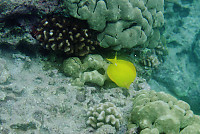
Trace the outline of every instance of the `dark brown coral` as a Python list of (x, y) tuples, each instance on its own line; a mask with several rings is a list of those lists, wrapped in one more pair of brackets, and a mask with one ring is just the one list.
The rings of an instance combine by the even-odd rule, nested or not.
[(56, 51), (61, 51), (67, 54), (68, 55), (83, 56), (89, 53), (99, 46), (99, 43), (96, 38), (96, 31), (89, 29), (89, 27), (86, 21), (80, 20), (73, 18), (69, 17), (57, 16), (53, 15), (43, 19), (35, 31), (32, 32), (32, 35), (39, 41), (41, 45), (48, 49), (50, 49)]

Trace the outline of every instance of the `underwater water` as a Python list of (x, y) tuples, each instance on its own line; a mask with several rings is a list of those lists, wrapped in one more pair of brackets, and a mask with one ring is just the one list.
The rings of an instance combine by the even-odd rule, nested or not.
[[(2, 0), (0, 3), (0, 134), (94, 134), (160, 134), (200, 134), (200, 38), (200, 0), (172, 0), (160, 1), (163, 5), (164, 24), (158, 22), (159, 27), (152, 25), (155, 34), (159, 30), (159, 37), (155, 37), (152, 44), (160, 44), (164, 49), (158, 52), (159, 47), (147, 47), (144, 42), (139, 45), (129, 46), (130, 41), (128, 37), (136, 39), (141, 38), (138, 42), (142, 42), (143, 31), (139, 37), (130, 32), (132, 27), (141, 25), (135, 22), (129, 26), (130, 20), (123, 21), (123, 15), (116, 24), (117, 16), (111, 15), (122, 11), (117, 10), (121, 6), (125, 10), (127, 6), (127, 15), (132, 10), (128, 10), (131, 6), (122, 0), (116, 0), (112, 6), (107, 6), (108, 9), (117, 6), (110, 14), (107, 9), (106, 11), (109, 15), (105, 17), (108, 28), (106, 29), (100, 19), (95, 20), (93, 15), (88, 20), (89, 26), (82, 20), (86, 20), (89, 9), (93, 7), (97, 8), (102, 7), (99, 11), (101, 15), (97, 13), (91, 14), (101, 18), (103, 15), (103, 3), (109, 2), (105, 0), (98, 5), (93, 5), (96, 1), (85, 1), (76, 0), (80, 4), (74, 3), (70, 7), (73, 0), (54, 0), (50, 1), (38, 0)], [(110, 63), (107, 59), (114, 59), (116, 49), (119, 60), (132, 62), (136, 68), (137, 76), (134, 81), (130, 86), (125, 84), (117, 84), (124, 81), (120, 79), (119, 73), (123, 73), (123, 69), (117, 72), (111, 70), (114, 77), (119, 77), (116, 84), (107, 76), (107, 68)], [(60, 17), (54, 17), (56, 15), (75, 16), (76, 19), (70, 21), (71, 25), (66, 23), (67, 19)], [(127, 30), (131, 34), (125, 34), (113, 40), (114, 34), (120, 31), (119, 35)], [(154, 4), (152, 4), (152, 8), (149, 7), (150, 13), (154, 14), (159, 8), (153, 10)], [(78, 15), (73, 12), (75, 8), (83, 8)], [(156, 23), (156, 17), (159, 18), (159, 14), (153, 17), (152, 23)], [(132, 78), (126, 78), (129, 84), (133, 81)], [(142, 6), (135, 0), (136, 8)], [(49, 25), (54, 25), (53, 32)], [(143, 17), (149, 18), (147, 12)], [(109, 42), (115, 42), (116, 44), (112, 46)], [(67, 47), (63, 47), (63, 39)], [(54, 49), (59, 49), (60, 46), (61, 51), (54, 51)], [(140, 30), (146, 30), (144, 25)], [(126, 73), (133, 73), (127, 69)], [(125, 85), (120, 88), (116, 85)], [(59, 41), (59, 37), (62, 37), (62, 41)], [(87, 6), (91, 6), (87, 11)], [(85, 27), (79, 31), (80, 27)], [(49, 32), (47, 37), (45, 32)], [(165, 124), (170, 125), (165, 128)], [(127, 27), (122, 29), (123, 25)], [(62, 34), (59, 33), (62, 28)], [(132, 40), (133, 44), (137, 42)], [(44, 19), (47, 15), (49, 18)], [(52, 16), (57, 19), (50, 18)], [(52, 41), (52, 37), (56, 36)], [(77, 20), (81, 18), (80, 22)], [(150, 35), (147, 40), (151, 38)]]
[[(168, 46), (169, 54), (166, 59), (165, 63), (158, 69), (154, 75), (150, 85), (155, 87), (157, 92), (161, 90), (168, 92), (176, 97), (189, 103), (191, 107), (196, 114), (200, 114), (199, 103), (200, 105), (199, 92), (200, 87), (199, 80), (199, 61), (200, 63), (199, 56), (199, 48), (200, 32), (198, 27), (200, 18), (200, 14), (198, 13), (199, 7), (192, 4), (188, 1), (189, 2), (182, 2), (182, 7), (176, 6), (176, 3), (173, 7), (175, 12), (168, 10), (165, 11), (165, 31), (164, 35), (169, 39)], [(197, 6), (199, 4), (197, 0), (196, 2)], [(191, 1), (194, 3), (196, 1)]]

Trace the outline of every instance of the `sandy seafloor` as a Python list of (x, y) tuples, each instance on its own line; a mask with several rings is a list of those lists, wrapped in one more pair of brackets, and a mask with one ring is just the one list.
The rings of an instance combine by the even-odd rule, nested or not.
[[(0, 95), (1, 105), (0, 109), (1, 113), (0, 119), (2, 125), (0, 131), (3, 134), (12, 133), (10, 134), (19, 133), (23, 133), (54, 134), (82, 134), (93, 133), (94, 130), (86, 125), (87, 117), (86, 113), (89, 105), (93, 105), (98, 104), (103, 101), (113, 102), (116, 106), (120, 106), (120, 110), (122, 111), (124, 115), (129, 115), (131, 110), (132, 98), (134, 94), (133, 86), (130, 89), (130, 96), (126, 97), (123, 93), (122, 88), (105, 89), (98, 87), (91, 87), (87, 86), (81, 87), (71, 86), (71, 82), (68, 82), (72, 79), (65, 76), (57, 70), (44, 71), (42, 62), (40, 57), (30, 58), (16, 52), (3, 50), (5, 51), (1, 51), (1, 69), (3, 69), (4, 77), (1, 77), (1, 82), (6, 81), (5, 83), (0, 85), (1, 91)], [(145, 84), (148, 90), (150, 88), (144, 80), (144, 86)], [(16, 125), (21, 126), (19, 127), (15, 127)]]
[[(0, 52), (0, 67), (2, 74), (0, 78), (0, 128), (0, 133), (5, 134), (24, 133), (29, 134), (33, 133), (50, 134), (82, 134), (93, 133), (94, 130), (86, 125), (88, 104), (92, 106), (103, 101), (110, 101), (120, 108), (124, 116), (130, 114), (131, 108), (131, 99), (134, 94), (134, 87), (131, 85), (129, 97), (125, 96), (121, 88), (104, 89), (99, 87), (91, 86), (78, 87), (72, 86), (70, 82), (71, 78), (65, 76), (56, 69), (45, 71), (44, 72), (42, 59), (39, 55), (35, 57), (27, 56), (17, 50), (13, 51), (8, 49), (2, 49)], [(168, 51), (169, 53), (165, 61), (154, 74), (152, 78), (149, 82), (151, 89), (158, 91), (163, 91), (171, 94), (189, 103), (193, 111), (198, 114), (200, 113), (200, 79), (199, 75), (200, 61), (195, 55), (193, 45), (199, 41), (200, 27), (200, 4), (199, 0), (194, 0), (193, 3), (187, 2), (183, 2), (181, 6), (191, 9), (188, 16), (181, 15), (182, 13), (178, 11), (174, 12), (172, 8), (167, 8), (165, 11), (165, 30), (163, 34), (167, 37)], [(31, 127), (24, 127), (24, 130), (11, 129), (11, 126), (15, 127), (15, 124), (26, 125)], [(118, 133), (124, 133), (123, 125)], [(144, 82), (144, 87), (149, 88), (148, 84)], [(128, 119), (124, 119), (125, 123)], [(168, 3), (169, 5), (173, 3)]]

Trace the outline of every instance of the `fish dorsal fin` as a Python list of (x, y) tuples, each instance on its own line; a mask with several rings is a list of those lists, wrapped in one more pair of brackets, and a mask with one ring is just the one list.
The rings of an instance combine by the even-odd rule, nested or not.
[(115, 58), (113, 59), (106, 59), (109, 61), (114, 64), (117, 63), (117, 53), (116, 51)]
[(117, 67), (117, 51), (115, 54), (114, 62), (113, 65), (114, 63)]

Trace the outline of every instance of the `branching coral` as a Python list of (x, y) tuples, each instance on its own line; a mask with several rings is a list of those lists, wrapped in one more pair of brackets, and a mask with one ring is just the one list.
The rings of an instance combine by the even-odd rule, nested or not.
[(110, 102), (106, 102), (104, 103), (100, 103), (100, 104), (93, 107), (90, 107), (88, 113), (87, 112), (88, 118), (88, 119), (87, 123), (93, 127), (96, 128), (98, 128), (104, 125), (104, 124), (108, 124), (113, 126), (118, 129), (120, 125), (120, 122), (122, 118), (122, 115), (114, 104)]

